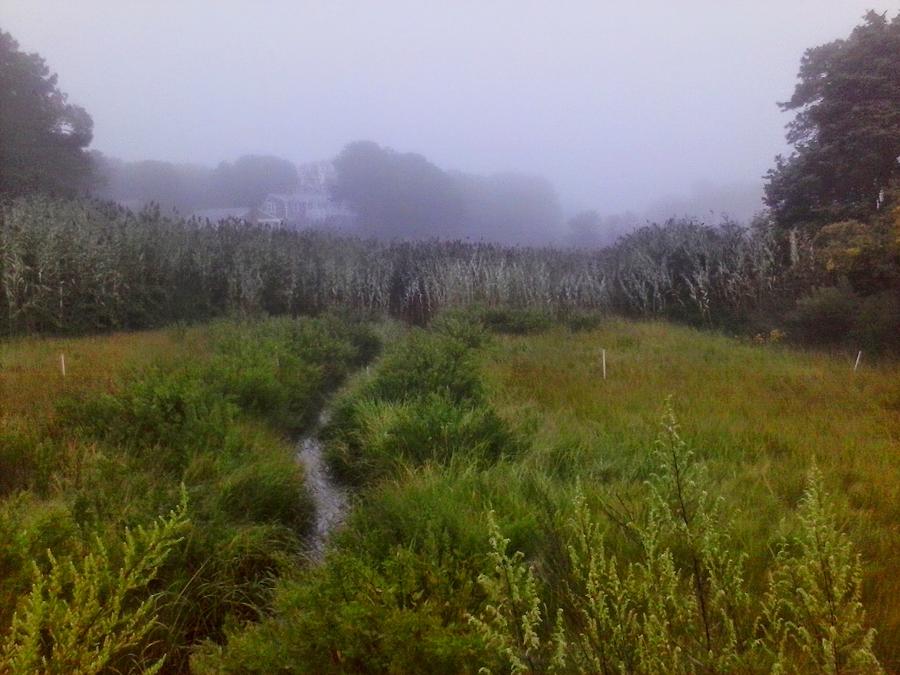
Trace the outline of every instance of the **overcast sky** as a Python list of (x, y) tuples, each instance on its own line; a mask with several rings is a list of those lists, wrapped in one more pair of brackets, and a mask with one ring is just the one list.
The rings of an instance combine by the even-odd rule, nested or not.
[(752, 190), (783, 145), (785, 116), (774, 103), (790, 96), (803, 49), (847, 35), (868, 8), (895, 13), (898, 0), (596, 0), (592, 2), (475, 0), (230, 2), (225, 0), (1, 0), (0, 28), (12, 33), (24, 49), (44, 56), (72, 101), (86, 108), (95, 121), (95, 149), (126, 159), (159, 159), (213, 164), (246, 153), (272, 153), (300, 162), (332, 157), (350, 140), (370, 139), (403, 151), (418, 151), (444, 168), (486, 173), (513, 170), (544, 174), (555, 184), (568, 210), (592, 206), (603, 213), (644, 212), (659, 204)]

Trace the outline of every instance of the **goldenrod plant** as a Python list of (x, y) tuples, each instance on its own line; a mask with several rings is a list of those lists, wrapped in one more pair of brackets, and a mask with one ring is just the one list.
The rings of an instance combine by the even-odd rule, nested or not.
[(154, 587), (160, 568), (182, 539), (188, 524), (186, 491), (179, 506), (147, 527), (126, 528), (120, 544), (111, 550), (98, 536), (80, 558), (57, 559), (48, 550), (49, 570), (43, 571), (34, 563), (31, 591), (21, 599), (0, 652), (0, 667), (10, 673), (83, 674), (107, 672), (111, 670), (139, 670), (146, 673), (158, 673), (165, 664), (165, 656), (148, 660), (144, 653), (158, 628), (157, 612), (163, 595)]

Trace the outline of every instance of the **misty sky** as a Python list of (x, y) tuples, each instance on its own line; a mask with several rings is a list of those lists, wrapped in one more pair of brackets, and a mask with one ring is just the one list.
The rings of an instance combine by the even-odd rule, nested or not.
[(0, 27), (14, 35), (23, 49), (43, 54), (73, 102), (85, 107), (95, 120), (94, 148), (124, 159), (159, 159), (213, 164), (246, 153), (272, 153), (300, 162), (332, 157), (350, 140), (370, 139), (403, 151), (419, 151), (443, 168), (485, 173), (514, 170), (544, 174), (555, 184), (567, 209), (595, 207), (603, 213), (638, 212), (710, 195), (737, 194), (758, 187), (775, 154), (784, 151), (783, 127), (788, 118), (774, 103), (790, 96), (803, 49), (847, 35), (868, 8), (895, 13), (897, 0), (613, 1), (574, 2), (478, 1), (278, 2), (87, 0), (1, 0)]

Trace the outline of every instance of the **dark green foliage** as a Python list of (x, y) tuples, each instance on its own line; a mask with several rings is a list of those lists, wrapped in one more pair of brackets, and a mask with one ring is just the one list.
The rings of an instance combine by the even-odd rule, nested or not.
[[(258, 619), (269, 598), (273, 578), (288, 570), (312, 521), (312, 505), (293, 446), (279, 436), (311, 421), (326, 392), (376, 349), (377, 340), (365, 325), (348, 325), (333, 317), (300, 321), (281, 319), (251, 323), (221, 322), (204, 331), (208, 356), (202, 360), (151, 366), (134, 373), (122, 387), (94, 399), (70, 398), (61, 404), (52, 428), (28, 434), (5, 428), (3, 453), (29, 460), (3, 486), (8, 490), (33, 489), (0, 501), (0, 537), (10, 545), (0, 548), (0, 625), (7, 627), (16, 598), (28, 591), (30, 560), (49, 570), (48, 548), (57, 556), (78, 555), (84, 542), (98, 537), (104, 547), (116, 544), (125, 527), (144, 525), (179, 501), (179, 484), (186, 486), (190, 522), (153, 577), (154, 631), (141, 637), (140, 650), (147, 663), (166, 655), (166, 670), (185, 671), (190, 646), (204, 639), (221, 639), (226, 622)], [(37, 496), (52, 485), (53, 500)]]
[(502, 334), (523, 335), (547, 330), (552, 324), (552, 318), (549, 313), (538, 310), (522, 309), (497, 309), (484, 311), (480, 317), (482, 322), (488, 330)]
[(277, 427), (296, 430), (312, 421), (323, 400), (323, 395), (343, 380), (350, 370), (370, 360), (380, 347), (377, 337), (366, 326), (349, 324), (332, 317), (299, 322), (290, 320), (271, 320), (263, 324), (248, 322), (237, 332), (225, 326), (215, 337), (214, 353), (204, 377), (224, 395), (231, 397), (244, 410), (269, 421)]
[(74, 193), (90, 186), (92, 170), (91, 159), (84, 149), (91, 143), (93, 122), (85, 109), (67, 102), (67, 96), (58, 89), (56, 75), (52, 74), (39, 54), (25, 54), (10, 34), (0, 31), (0, 177), (0, 195), (17, 195), (35, 191)]
[(607, 317), (599, 313), (579, 312), (574, 312), (564, 317), (564, 322), (567, 328), (572, 332), (587, 331), (594, 330), (602, 326)]
[(269, 462), (264, 458), (258, 458), (251, 464), (243, 465), (225, 476), (218, 486), (215, 510), (220, 510), (228, 517), (237, 522), (278, 523), (300, 532), (308, 525), (310, 515), (310, 505), (303, 492), (303, 477), (299, 465), (279, 460), (274, 456)]
[(57, 448), (54, 441), (45, 437), (42, 430), (20, 426), (4, 426), (0, 430), (0, 467), (4, 467), (0, 474), (0, 498), (17, 490), (24, 489), (46, 490), (53, 472), (56, 468), (55, 463)]
[(126, 448), (155, 468), (178, 475), (184, 470), (192, 454), (207, 451), (234, 452), (238, 441), (235, 435), (236, 406), (208, 389), (199, 379), (197, 372), (170, 372), (156, 369), (131, 383), (121, 393), (105, 395), (95, 400), (64, 402), (61, 409), (69, 424), (78, 427), (82, 432), (115, 446)]
[(788, 139), (797, 149), (788, 159), (779, 157), (775, 168), (768, 173), (766, 200), (781, 227), (809, 226), (817, 227), (829, 222), (873, 216), (880, 205), (881, 195), (900, 175), (897, 160), (900, 150), (900, 75), (896, 65), (900, 57), (900, 14), (893, 18), (870, 11), (849, 37), (807, 50), (801, 62), (798, 83), (791, 99), (780, 107), (799, 112), (789, 126)]
[(413, 331), (410, 335), (386, 353), (379, 365), (376, 375), (366, 386), (366, 391), (371, 397), (388, 402), (400, 402), (433, 394), (442, 394), (453, 402), (474, 401), (481, 397), (481, 384), (474, 366), (471, 347), (457, 338), (423, 331)]
[(417, 466), (431, 462), (446, 464), (460, 456), (476, 462), (492, 463), (517, 450), (519, 443), (507, 426), (485, 403), (481, 383), (473, 361), (473, 349), (483, 338), (477, 328), (467, 329), (463, 318), (442, 317), (434, 331), (414, 330), (387, 351), (372, 377), (340, 399), (324, 434), (328, 441), (327, 454), (332, 467), (343, 479), (356, 484), (366, 484), (394, 474), (404, 466)]
[(900, 296), (892, 290), (888, 290), (881, 293), (864, 298), (861, 302), (851, 334), (851, 340), (861, 348), (870, 351), (879, 352), (883, 351), (897, 353), (900, 349)]
[(355, 400), (343, 413), (338, 427), (333, 426), (330, 434), (329, 461), (340, 476), (353, 483), (364, 483), (394, 475), (404, 468), (432, 462), (447, 464), (455, 458), (465, 458), (478, 464), (491, 463), (516, 452), (519, 443), (506, 424), (484, 403), (456, 402), (442, 395), (432, 394), (397, 403), (367, 399)]
[(845, 340), (854, 324), (855, 317), (859, 306), (859, 299), (848, 285), (818, 288), (797, 301), (796, 309), (792, 315), (790, 329), (806, 342), (813, 344), (833, 344)]
[(296, 582), (282, 582), (276, 593), (273, 610), (276, 617), (229, 636), (228, 647), (224, 652), (210, 645), (191, 661), (192, 671), (200, 673), (238, 672), (243, 673), (356, 673), (411, 672), (448, 673), (468, 672), (472, 665), (485, 661), (483, 642), (468, 629), (464, 607), (476, 604), (478, 563), (460, 558), (433, 540), (418, 551), (399, 545), (383, 558), (375, 560), (339, 552), (329, 558), (326, 566), (309, 572)]

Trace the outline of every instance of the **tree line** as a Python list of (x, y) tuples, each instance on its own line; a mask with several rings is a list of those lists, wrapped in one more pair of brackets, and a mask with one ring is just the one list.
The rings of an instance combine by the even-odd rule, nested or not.
[[(513, 174), (485, 177), (444, 171), (419, 154), (402, 153), (366, 141), (348, 144), (334, 161), (331, 195), (356, 211), (359, 238), (270, 230), (227, 223), (208, 228), (171, 217), (156, 208), (130, 213), (109, 204), (20, 197), (39, 194), (74, 195), (87, 188), (97, 167), (107, 171), (104, 196), (140, 198), (148, 184), (185, 212), (201, 202), (234, 205), (258, 201), (268, 191), (290, 190), (298, 181), (296, 166), (278, 158), (249, 156), (213, 169), (148, 162), (126, 164), (88, 154), (92, 125), (86, 111), (69, 103), (39, 55), (22, 53), (9, 34), (0, 34), (0, 82), (7, 104), (0, 111), (0, 186), (3, 198), (2, 271), (6, 307), (2, 324), (8, 332), (134, 327), (231, 311), (303, 312), (338, 305), (389, 311), (422, 320), (441, 307), (465, 302), (500, 302), (548, 308), (605, 308), (627, 313), (659, 314), (719, 325), (739, 324), (764, 334), (785, 329), (809, 343), (850, 342), (900, 349), (900, 68), (900, 18), (870, 12), (848, 37), (806, 50), (793, 96), (781, 106), (797, 113), (787, 132), (794, 152), (777, 159), (765, 182), (766, 211), (748, 228), (677, 221), (640, 228), (602, 251), (522, 249), (476, 243), (490, 233), (519, 244), (539, 244), (561, 221), (560, 203), (551, 185), (543, 178)], [(577, 232), (589, 232), (599, 217), (585, 213), (572, 224)], [(371, 244), (367, 238), (404, 240), (408, 243)]]

